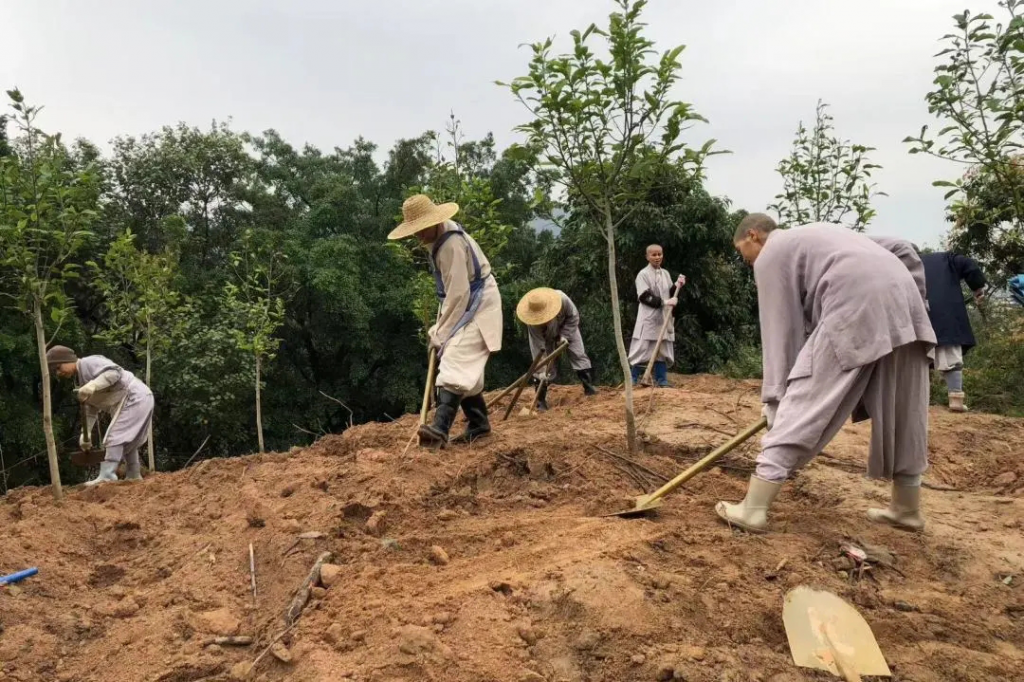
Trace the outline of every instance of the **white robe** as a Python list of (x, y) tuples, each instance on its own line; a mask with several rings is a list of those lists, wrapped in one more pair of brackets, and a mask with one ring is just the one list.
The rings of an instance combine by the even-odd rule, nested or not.
[[(653, 308), (640, 302), (629, 351), (629, 362), (631, 366), (645, 365), (650, 361), (664, 318), (666, 307)], [(638, 298), (648, 291), (660, 297), (663, 302), (669, 298), (674, 281), (669, 272), (664, 268), (656, 268), (649, 265), (637, 275), (635, 283)], [(670, 365), (674, 364), (674, 324), (670, 323), (659, 351), (658, 357), (654, 361), (663, 361)]]
[(100, 412), (112, 415), (112, 420), (102, 440), (102, 446), (108, 449), (123, 446), (126, 452), (136, 450), (147, 439), (154, 408), (153, 394), (146, 384), (129, 371), (103, 356), (95, 355), (79, 359), (77, 366), (77, 376), (80, 387), (109, 370), (118, 372), (119, 376), (117, 382), (105, 390), (94, 393), (85, 403), (87, 426), (90, 431)]

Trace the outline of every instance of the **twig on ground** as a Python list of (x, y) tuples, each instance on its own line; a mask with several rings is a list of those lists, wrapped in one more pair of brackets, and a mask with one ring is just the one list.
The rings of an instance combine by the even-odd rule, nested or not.
[(593, 447), (607, 455), (619, 460), (644, 472), (663, 482), (668, 482), (669, 478), (629, 458), (618, 454), (599, 445), (595, 444)]
[(253, 600), (255, 605), (257, 598), (257, 591), (256, 574), (253, 543), (249, 543), (249, 557), (250, 565), (251, 587)]
[(214, 645), (225, 646), (250, 646), (253, 642), (253, 638), (249, 636), (218, 636), (205, 641), (204, 646)]
[(260, 662), (273, 647), (276, 644), (288, 634), (296, 625), (292, 624), (276, 636), (274, 638), (256, 658), (250, 667), (250, 676), (252, 672)]

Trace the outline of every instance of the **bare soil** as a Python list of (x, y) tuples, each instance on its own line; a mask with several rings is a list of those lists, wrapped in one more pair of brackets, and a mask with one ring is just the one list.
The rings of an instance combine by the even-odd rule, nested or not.
[[(796, 682), (831, 678), (792, 666), (781, 615), (784, 592), (801, 583), (834, 591), (857, 607), (871, 625), (898, 681), (1024, 680), (1024, 420), (932, 410), (932, 463), (922, 501), (930, 525), (920, 536), (871, 524), (863, 512), (888, 502), (888, 488), (862, 477), (869, 425), (851, 425), (779, 495), (768, 536), (748, 536), (723, 525), (712, 511), (715, 501), (742, 498), (757, 439), (678, 491), (654, 518), (628, 520), (600, 515), (631, 506), (633, 497), (675, 474), (759, 416), (758, 386), (709, 376), (675, 377), (676, 388), (636, 392), (645, 438), (641, 472), (598, 448), (625, 455), (621, 393), (609, 388), (586, 400), (577, 386), (551, 388), (549, 413), (498, 421), (489, 440), (435, 452), (406, 447), (417, 417), (358, 427), (293, 452), (202, 462), (182, 472), (152, 474), (143, 481), (69, 490), (64, 503), (55, 504), (46, 488), (16, 489), (0, 501), (0, 574), (38, 565), (40, 574), (0, 593), (0, 680), (108, 682), (254, 680), (308, 682), (412, 680), (550, 682), (655, 680)], [(286, 628), (283, 614), (318, 556), (325, 551), (334, 556), (329, 588), (317, 588), (299, 621), (251, 671), (250, 664)], [(850, 576), (837, 548), (847, 538), (885, 547), (896, 556), (896, 565)], [(210, 644), (215, 636), (250, 635), (251, 646)], [(249, 543), (256, 553), (257, 593), (253, 600), (249, 572)]]

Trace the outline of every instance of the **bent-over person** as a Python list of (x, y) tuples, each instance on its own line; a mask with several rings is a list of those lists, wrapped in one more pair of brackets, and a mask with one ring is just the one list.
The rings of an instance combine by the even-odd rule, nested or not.
[(920, 512), (920, 482), (928, 463), (927, 435), (929, 391), (928, 367), (935, 339), (918, 283), (897, 256), (869, 238), (837, 225), (817, 224), (777, 231), (775, 221), (765, 214), (752, 214), (740, 222), (734, 241), (743, 258), (753, 266), (757, 288), (763, 353), (762, 403), (769, 425), (745, 499), (736, 505), (720, 501), (715, 510), (727, 523), (758, 533), (767, 527), (767, 512), (788, 477), (824, 449), (853, 413), (872, 420), (867, 476), (893, 481), (890, 508), (868, 510), (869, 519), (920, 531), (925, 524)]
[[(552, 353), (563, 340), (569, 342), (566, 351), (571, 365), (583, 386), (585, 395), (591, 396), (597, 393), (593, 385), (592, 364), (586, 353), (580, 329), (580, 317), (577, 307), (563, 291), (543, 287), (531, 290), (522, 298), (517, 307), (517, 317), (527, 326), (531, 353), (534, 359)], [(535, 373), (533, 378), (539, 382), (537, 405), (537, 411), (547, 411), (546, 395), (549, 383), (557, 377), (557, 359), (542, 370)]]
[(47, 351), (47, 361), (52, 371), (62, 378), (75, 378), (78, 386), (77, 399), (84, 404), (86, 421), (83, 427), (85, 431), (80, 437), (80, 446), (84, 446), (86, 433), (91, 433), (101, 412), (111, 416), (111, 421), (101, 441), (101, 447), (105, 449), (105, 460), (101, 463), (98, 477), (87, 482), (85, 486), (94, 486), (101, 483), (117, 481), (117, 469), (123, 458), (126, 464), (125, 480), (142, 480), (139, 449), (147, 440), (154, 409), (154, 397), (149, 387), (132, 373), (102, 355), (95, 355), (79, 358), (72, 349), (62, 346), (54, 346)]
[(653, 372), (655, 383), (659, 386), (668, 386), (667, 374), (668, 366), (674, 364), (674, 326), (670, 321), (656, 358), (652, 358), (665, 315), (671, 316), (677, 302), (676, 293), (685, 283), (685, 278), (681, 273), (675, 282), (675, 289), (670, 273), (662, 267), (664, 255), (660, 245), (649, 245), (646, 250), (648, 266), (639, 272), (635, 281), (639, 305), (628, 356), (633, 384), (637, 382), (646, 371), (648, 363), (654, 362)]
[(437, 391), (437, 404), (433, 422), (419, 428), (420, 445), (443, 446), (449, 442), (449, 431), (461, 405), (468, 422), (467, 431), (451, 442), (467, 442), (490, 433), (487, 407), (483, 395), (486, 364), (491, 354), (500, 350), (503, 330), (500, 293), (488, 260), (474, 239), (450, 219), (460, 210), (456, 203), (435, 204), (424, 194), (409, 197), (403, 204), (403, 222), (389, 234), (388, 239), (395, 240), (415, 236), (428, 250), (440, 307), (436, 322), (428, 332), (430, 346), (437, 349), (439, 365), (435, 384)]

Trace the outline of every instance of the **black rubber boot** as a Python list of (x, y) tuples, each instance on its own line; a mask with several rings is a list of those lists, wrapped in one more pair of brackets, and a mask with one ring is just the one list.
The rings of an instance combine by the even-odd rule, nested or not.
[(424, 447), (432, 447), (443, 446), (447, 444), (449, 431), (457, 413), (462, 397), (444, 389), (440, 389), (433, 423), (420, 426), (418, 430), (420, 445)]
[(585, 396), (591, 396), (596, 395), (597, 391), (593, 384), (592, 373), (592, 369), (586, 369), (584, 370), (578, 370), (577, 375), (583, 386)]
[(453, 444), (471, 443), (478, 439), (490, 434), (491, 430), (489, 423), (487, 405), (481, 393), (474, 396), (463, 398), (461, 405), (468, 422), (466, 431), (449, 442)]
[(541, 383), (537, 400), (536, 407), (537, 412), (545, 412), (549, 409), (546, 402), (546, 398), (548, 387), (548, 383)]

